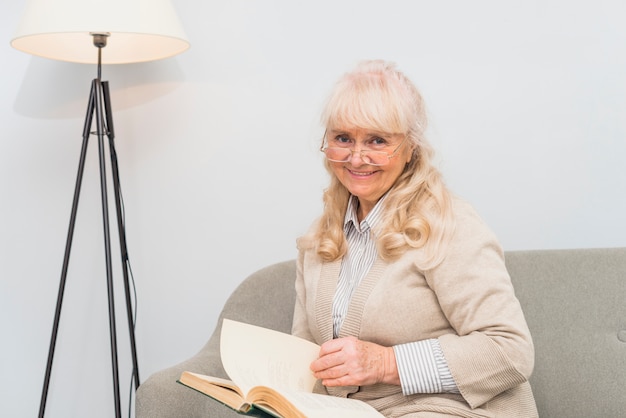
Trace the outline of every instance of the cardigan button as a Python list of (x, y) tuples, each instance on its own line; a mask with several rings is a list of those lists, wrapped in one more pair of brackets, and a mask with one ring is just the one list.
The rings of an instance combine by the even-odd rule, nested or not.
[(625, 342), (626, 344), (626, 330), (622, 330), (618, 332), (618, 338), (621, 342)]

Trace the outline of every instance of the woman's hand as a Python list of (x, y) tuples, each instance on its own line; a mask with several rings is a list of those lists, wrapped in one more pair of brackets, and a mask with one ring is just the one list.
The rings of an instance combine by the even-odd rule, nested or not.
[(400, 381), (397, 369), (393, 347), (385, 347), (372, 343), (359, 340), (354, 337), (347, 337), (328, 341), (322, 345), (318, 359), (312, 362), (310, 367), (317, 379), (321, 379), (324, 386), (357, 386), (370, 385), (378, 383), (384, 383), (400, 385)]

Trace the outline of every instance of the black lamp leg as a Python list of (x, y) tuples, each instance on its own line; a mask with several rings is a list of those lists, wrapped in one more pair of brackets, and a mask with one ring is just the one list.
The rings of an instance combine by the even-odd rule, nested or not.
[(121, 409), (119, 379), (119, 370), (117, 352), (117, 339), (114, 296), (114, 290), (112, 272), (111, 247), (107, 188), (106, 173), (106, 162), (105, 155), (104, 138), (106, 134), (105, 118), (103, 104), (102, 84), (100, 80), (96, 79), (95, 109), (96, 111), (96, 132), (98, 139), (102, 211), (104, 233), (105, 255), (108, 298), (111, 352), (114, 393), (114, 402), (116, 414), (116, 418), (121, 418)]
[(133, 366), (133, 375), (136, 390), (140, 383), (134, 328), (134, 316), (132, 310), (132, 305), (129, 278), (129, 263), (126, 240), (122, 199), (117, 158), (114, 142), (115, 135), (112, 116), (109, 89), (108, 82), (102, 82), (104, 103), (108, 130), (109, 146), (114, 195), (116, 206), (121, 257), (127, 312), (127, 316)]
[(43, 418), (46, 404), (56, 343), (57, 338), (64, 293), (70, 256), (77, 211), (80, 195), (90, 131), (93, 114), (94, 106), (95, 82), (92, 84), (83, 133), (83, 139), (80, 156), (77, 176), (66, 243), (61, 276), (54, 318), (51, 338), (49, 348), (43, 387), (39, 410), (39, 418)]

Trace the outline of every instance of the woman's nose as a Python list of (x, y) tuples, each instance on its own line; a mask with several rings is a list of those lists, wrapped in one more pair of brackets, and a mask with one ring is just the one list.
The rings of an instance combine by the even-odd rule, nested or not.
[(350, 161), (349, 159), (351, 165), (356, 167), (367, 164), (364, 160), (362, 155), (362, 151), (359, 149), (353, 149), (355, 150), (351, 150), (351, 156)]

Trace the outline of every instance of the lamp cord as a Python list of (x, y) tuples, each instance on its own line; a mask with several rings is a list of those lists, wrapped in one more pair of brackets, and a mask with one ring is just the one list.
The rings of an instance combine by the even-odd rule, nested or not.
[[(126, 244), (126, 253), (123, 261), (128, 269), (130, 282), (132, 289), (132, 303), (133, 307), (132, 312), (132, 331), (135, 332), (136, 324), (138, 299), (135, 278), (132, 270), (132, 266), (128, 252), (128, 247)], [(121, 182), (118, 181), (118, 185), (120, 198), (121, 223), (122, 235), (125, 242), (126, 240), (126, 218), (125, 207), (121, 185)], [(135, 377), (135, 371), (134, 366), (132, 367), (129, 387), (128, 410), (128, 417), (131, 418), (132, 414), (132, 404), (134, 391), (133, 390), (133, 385)], [(119, 172), (119, 166), (115, 146), (111, 141), (111, 158), (115, 160), (115, 164)]]
[[(137, 294), (134, 277), (131, 266), (130, 260), (127, 257), (127, 263), (129, 271), (130, 281), (132, 285), (134, 306), (133, 309), (133, 333), (135, 330), (136, 321), (137, 313)], [(135, 374), (134, 366), (131, 372), (131, 377), (129, 387), (128, 415), (129, 418), (131, 418), (131, 413), (132, 409), (131, 407), (134, 393), (133, 388)]]

